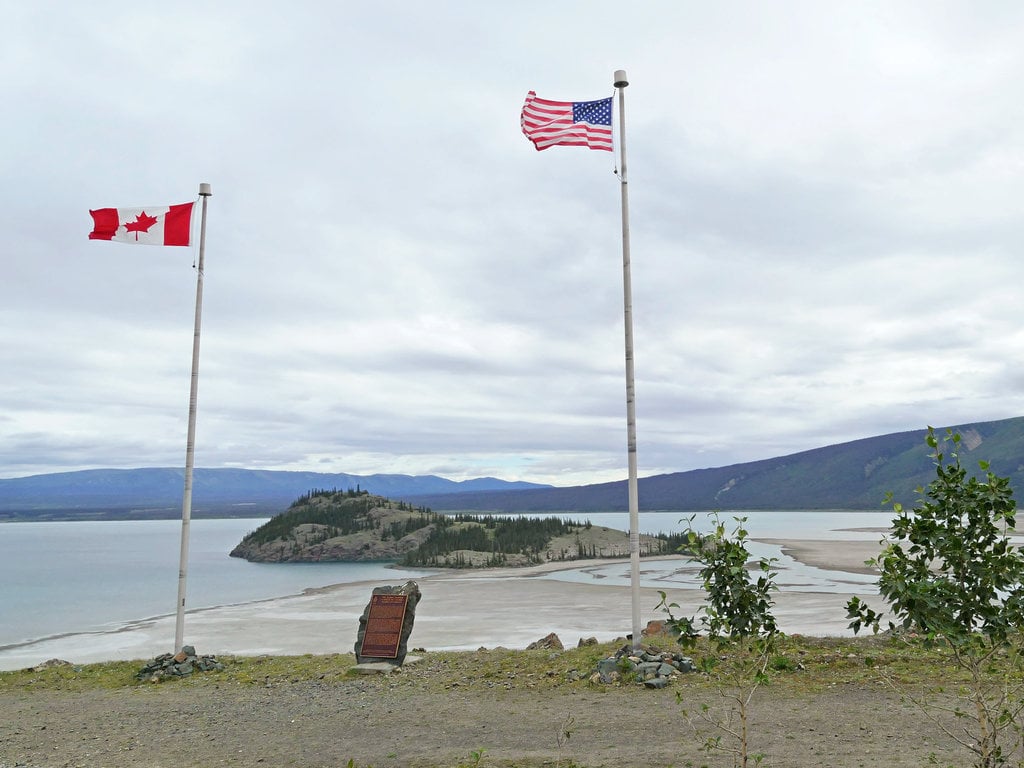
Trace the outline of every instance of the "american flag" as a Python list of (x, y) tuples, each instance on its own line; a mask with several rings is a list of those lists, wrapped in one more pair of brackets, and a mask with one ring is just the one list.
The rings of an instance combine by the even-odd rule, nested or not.
[(597, 150), (612, 151), (612, 98), (581, 102), (561, 102), (538, 98), (534, 91), (529, 91), (521, 115), (522, 131), (534, 144), (538, 151), (557, 145), (584, 146)]

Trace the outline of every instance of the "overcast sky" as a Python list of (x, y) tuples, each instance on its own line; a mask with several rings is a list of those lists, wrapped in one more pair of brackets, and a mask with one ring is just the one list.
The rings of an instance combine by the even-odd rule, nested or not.
[(196, 280), (193, 250), (89, 241), (90, 208), (182, 203), (210, 184), (195, 466), (507, 478), (566, 485), (621, 479), (627, 476), (620, 192), (613, 154), (563, 146), (538, 153), (520, 131), (519, 114), (527, 90), (552, 100), (588, 100), (611, 96), (614, 70), (625, 70), (640, 476), (755, 460), (889, 432), (1024, 415), (1024, 99), (1024, 5), (1017, 2), (453, 2), (274, 2), (79, 3), (0, 1), (0, 178), (4, 237), (0, 308), (0, 478), (100, 467), (184, 466)]

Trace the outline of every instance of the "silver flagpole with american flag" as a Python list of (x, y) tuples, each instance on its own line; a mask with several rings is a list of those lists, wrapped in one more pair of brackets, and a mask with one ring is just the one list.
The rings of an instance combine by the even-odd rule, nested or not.
[[(624, 70), (614, 72), (614, 85), (618, 94), (621, 203), (622, 214), (623, 270), (628, 449), (629, 544), (631, 567), (632, 609), (632, 640), (634, 649), (639, 648), (641, 639), (640, 618), (639, 558), (640, 554), (639, 530), (633, 339), (625, 133), (624, 88), (629, 84)], [(542, 99), (530, 90), (521, 112), (521, 125), (523, 133), (539, 151), (555, 146), (579, 146), (602, 151), (613, 151), (612, 112), (613, 97), (591, 101), (567, 102)]]
[(625, 353), (627, 432), (629, 535), (632, 617), (632, 647), (638, 649), (641, 643), (640, 586), (639, 582), (640, 564), (637, 440), (635, 406), (634, 361), (631, 276), (625, 129), (624, 89), (629, 85), (625, 70), (617, 70), (614, 74), (614, 86), (618, 92), (619, 142), (619, 172), (621, 196)]
[[(633, 596), (633, 648), (640, 648), (640, 517), (637, 496), (637, 437), (636, 398), (633, 380), (633, 289), (630, 274), (630, 208), (626, 182), (626, 86), (630, 84), (625, 71), (616, 69), (613, 83), (618, 93), (618, 152), (620, 156), (618, 178), (622, 187), (623, 205), (623, 292), (626, 333), (626, 420), (629, 461), (630, 547), (630, 580)], [(552, 146), (585, 146), (594, 150), (613, 152), (611, 106), (614, 96), (590, 101), (556, 101), (538, 96), (536, 92), (530, 90), (518, 119), (523, 133), (540, 152)]]
[(195, 440), (202, 305), (205, 258), (205, 244), (208, 198), (212, 195), (210, 183), (200, 183), (199, 193), (202, 198), (202, 209), (195, 309), (195, 316), (186, 454), (182, 511), (182, 521), (174, 649), (176, 653), (181, 651), (184, 645), (184, 623), (189, 547)]

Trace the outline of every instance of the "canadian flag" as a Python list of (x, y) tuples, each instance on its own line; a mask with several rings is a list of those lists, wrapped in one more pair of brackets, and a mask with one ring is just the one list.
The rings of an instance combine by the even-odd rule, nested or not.
[(190, 244), (191, 221), (194, 202), (165, 206), (152, 206), (144, 208), (104, 208), (90, 211), (94, 224), (94, 229), (89, 235), (89, 239), (114, 241), (126, 243), (171, 246), (186, 246)]

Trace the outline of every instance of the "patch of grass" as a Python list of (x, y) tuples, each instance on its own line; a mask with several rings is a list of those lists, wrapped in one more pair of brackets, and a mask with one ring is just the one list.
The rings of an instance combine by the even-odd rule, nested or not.
[(0, 672), (0, 692), (20, 689), (81, 691), (123, 688), (138, 684), (135, 675), (144, 664), (140, 661), (119, 661), (85, 665), (64, 665), (51, 667), (35, 671), (31, 669), (7, 672)]
[(799, 663), (787, 656), (782, 654), (778, 654), (773, 656), (769, 661), (769, 668), (777, 672), (792, 672), (799, 669)]
[[(298, 656), (216, 657), (226, 668), (221, 672), (196, 672), (184, 678), (167, 678), (158, 685), (190, 685), (195, 686), (229, 684), (262, 686), (305, 681), (335, 679), (344, 675), (355, 663), (354, 654), (308, 655)], [(54, 690), (81, 691), (153, 686), (153, 683), (137, 680), (136, 675), (147, 660), (136, 660), (82, 665), (63, 665), (37, 670), (30, 669), (0, 673), (0, 692), (15, 690)]]
[[(272, 656), (264, 655), (252, 657), (217, 656), (218, 660), (226, 667), (222, 673), (213, 673), (213, 677), (219, 677), (220, 681), (241, 685), (270, 685), (317, 680), (341, 680), (356, 663), (354, 654), (348, 653), (321, 655), (307, 654), (300, 656)], [(191, 676), (198, 682), (211, 673), (201, 673)]]
[[(413, 653), (423, 659), (387, 676), (349, 675), (356, 661), (352, 654), (238, 657), (217, 656), (226, 668), (221, 672), (198, 672), (186, 678), (170, 679), (157, 686), (271, 686), (305, 684), (400, 688), (406, 686), (437, 692), (465, 689), (524, 689), (542, 691), (572, 686), (585, 687), (599, 660), (612, 655), (622, 641), (560, 651), (489, 649), (475, 651)], [(938, 653), (918, 641), (881, 636), (847, 638), (781, 637), (769, 674), (769, 685), (790, 692), (810, 695), (841, 684), (881, 685), (885, 679), (917, 690), (957, 684), (959, 672), (941, 664)], [(83, 691), (154, 686), (134, 678), (146, 661), (136, 660), (0, 673), (0, 691)], [(713, 684), (705, 674), (683, 674), (665, 693), (637, 687), (638, 695), (672, 695), (671, 688), (710, 688)], [(652, 638), (645, 645), (676, 651), (679, 647), (669, 638)], [(694, 650), (695, 657), (707, 652), (702, 639)]]

